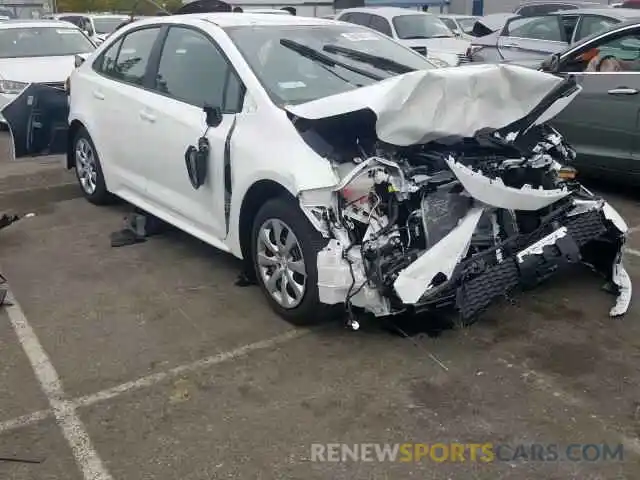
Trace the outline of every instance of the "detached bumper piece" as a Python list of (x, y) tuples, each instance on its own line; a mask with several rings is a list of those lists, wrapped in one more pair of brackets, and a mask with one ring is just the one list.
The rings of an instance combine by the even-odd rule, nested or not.
[[(460, 265), (461, 276), (455, 294), (455, 306), (464, 322), (469, 322), (480, 314), (495, 300), (506, 295), (517, 288), (530, 288), (540, 283), (564, 267), (582, 262), (581, 249), (589, 243), (602, 238), (608, 231), (605, 218), (601, 211), (591, 211), (565, 220), (562, 226), (553, 231), (537, 232), (535, 238), (516, 238), (514, 244), (525, 249), (513, 253), (501, 262), (488, 266), (480, 273), (474, 275), (467, 272), (477, 269), (478, 262), (483, 259), (473, 258)], [(528, 247), (521, 244), (525, 241), (529, 243)]]

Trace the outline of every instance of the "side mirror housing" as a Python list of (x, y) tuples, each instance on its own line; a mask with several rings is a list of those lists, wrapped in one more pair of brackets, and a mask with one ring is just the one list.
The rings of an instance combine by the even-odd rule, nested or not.
[(560, 62), (560, 58), (559, 54), (553, 54), (545, 59), (541, 65), (541, 70), (550, 73), (554, 73), (554, 74), (559, 72)]
[(203, 108), (206, 118), (205, 119), (207, 126), (213, 128), (218, 127), (222, 123), (223, 117), (222, 111), (220, 107), (216, 107), (208, 105), (205, 105)]
[(74, 58), (74, 67), (77, 68), (81, 66), (85, 61), (85, 58), (77, 54), (76, 54)]

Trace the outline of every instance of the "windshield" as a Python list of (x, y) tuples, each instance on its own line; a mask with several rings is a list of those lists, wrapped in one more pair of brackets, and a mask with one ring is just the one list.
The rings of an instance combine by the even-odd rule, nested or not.
[(97, 34), (110, 34), (124, 21), (129, 17), (119, 17), (97, 18), (93, 17), (93, 23)]
[(279, 105), (301, 103), (352, 90), (404, 72), (435, 68), (426, 58), (395, 42), (388, 37), (358, 26), (344, 25), (300, 26), (279, 25), (259, 26), (233, 26), (225, 29), (274, 102)]
[(460, 26), (464, 33), (471, 34), (474, 26), (477, 21), (477, 18), (473, 17), (469, 17), (467, 18), (462, 18), (458, 19), (458, 22)]
[(412, 14), (410, 15), (402, 15), (394, 17), (393, 22), (398, 38), (403, 39), (449, 38), (454, 36), (450, 29), (437, 17), (426, 14)]
[(92, 52), (95, 48), (85, 35), (76, 28), (44, 27), (32, 27), (30, 28), (20, 28), (0, 29), (0, 58), (33, 57), (64, 56)]

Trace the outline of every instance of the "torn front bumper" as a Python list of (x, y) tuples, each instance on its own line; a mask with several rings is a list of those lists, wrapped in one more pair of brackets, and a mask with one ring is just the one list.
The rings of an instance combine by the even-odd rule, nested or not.
[(600, 206), (595, 202), (589, 202), (589, 210), (580, 205), (569, 209), (565, 206), (548, 215), (542, 225), (532, 232), (511, 237), (494, 248), (473, 256), (459, 263), (449, 279), (437, 285), (431, 285), (420, 299), (411, 306), (418, 311), (449, 306), (455, 307), (464, 321), (468, 322), (475, 318), (497, 299), (502, 298), (515, 290), (532, 288), (568, 266), (583, 263), (602, 274), (612, 288), (617, 298), (614, 306), (610, 311), (611, 316), (622, 316), (629, 307), (631, 296), (631, 281), (622, 263), (622, 251), (626, 234), (626, 225), (618, 223), (619, 216), (613, 217), (610, 212), (614, 210), (606, 204)]

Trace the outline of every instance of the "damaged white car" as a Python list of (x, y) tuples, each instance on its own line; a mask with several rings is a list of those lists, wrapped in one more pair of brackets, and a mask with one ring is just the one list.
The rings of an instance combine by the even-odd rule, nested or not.
[[(142, 20), (112, 35), (71, 77), (67, 167), (75, 169), (86, 198), (102, 204), (113, 194), (219, 248), (245, 260), (246, 274), (258, 282), (274, 310), (295, 324), (309, 323), (327, 314), (333, 304), (357, 308), (381, 316), (449, 307), (471, 322), (494, 300), (519, 287), (532, 287), (566, 265), (583, 263), (602, 273), (616, 297), (611, 316), (624, 315), (631, 299), (631, 283), (621, 261), (627, 226), (612, 207), (580, 186), (570, 166), (574, 153), (558, 133), (544, 124), (570, 102), (580, 89), (574, 82), (524, 68), (492, 65), (436, 69), (422, 56), (370, 30), (328, 20), (288, 16), (235, 14), (205, 14)], [(29, 138), (24, 121), (6, 111), (15, 138)], [(34, 155), (39, 147), (33, 143), (15, 150)]]

